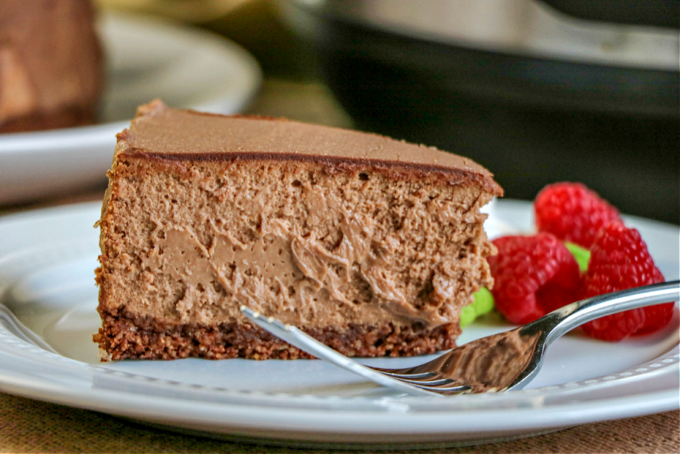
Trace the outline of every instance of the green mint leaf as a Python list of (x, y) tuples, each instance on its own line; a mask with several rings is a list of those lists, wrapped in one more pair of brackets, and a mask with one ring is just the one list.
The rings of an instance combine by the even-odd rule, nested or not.
[(468, 305), (461, 310), (460, 315), (460, 323), (461, 329), (473, 322), (477, 316), (475, 310), (472, 305)]
[(494, 299), (490, 291), (486, 288), (482, 288), (474, 294), (474, 302), (462, 309), (460, 315), (460, 326), (463, 328), (473, 322), (476, 318), (493, 310), (494, 306)]
[(494, 309), (495, 305), (494, 298), (490, 291), (486, 288), (482, 287), (479, 291), (474, 294), (474, 301), (473, 306), (475, 309), (476, 315), (479, 316), (490, 312)]
[(575, 258), (579, 266), (581, 272), (584, 273), (587, 271), (590, 257), (590, 251), (579, 246), (573, 243), (565, 242), (565, 245), (567, 248)]

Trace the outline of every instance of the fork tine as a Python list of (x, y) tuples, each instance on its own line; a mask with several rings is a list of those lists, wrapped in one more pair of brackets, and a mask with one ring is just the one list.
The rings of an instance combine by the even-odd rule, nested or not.
[(394, 377), (403, 382), (405, 382), (423, 387), (431, 387), (445, 385), (449, 385), (455, 383), (455, 379), (445, 378), (439, 378), (430, 380), (426, 379), (418, 379), (412, 380), (414, 379), (400, 378)]
[(426, 390), (436, 392), (440, 394), (459, 394), (464, 393), (473, 389), (469, 386), (465, 385), (451, 386), (447, 385), (439, 386), (424, 386), (420, 384), (413, 383), (413, 386)]
[(371, 367), (372, 369), (394, 378), (405, 379), (423, 379), (432, 378), (437, 374), (434, 372), (408, 373), (404, 372), (410, 369), (386, 369)]
[(264, 317), (257, 312), (245, 306), (240, 306), (241, 312), (252, 322), (289, 343), (318, 358), (323, 359), (344, 369), (362, 376), (377, 383), (404, 393), (426, 396), (442, 397), (440, 394), (431, 392), (426, 389), (383, 374), (368, 367), (362, 365), (319, 342), (295, 327), (285, 324), (271, 317)]

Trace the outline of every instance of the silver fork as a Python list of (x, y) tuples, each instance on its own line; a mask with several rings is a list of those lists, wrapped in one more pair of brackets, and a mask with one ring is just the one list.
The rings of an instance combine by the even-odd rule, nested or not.
[(524, 387), (536, 376), (541, 366), (546, 349), (554, 341), (571, 330), (592, 320), (619, 312), (667, 302), (680, 300), (680, 281), (672, 281), (593, 297), (564, 306), (529, 324), (509, 331), (479, 339), (458, 347), (427, 363), (413, 367), (398, 369), (387, 369), (364, 366), (317, 341), (297, 328), (270, 317), (265, 317), (245, 306), (241, 306), (242, 313), (253, 322), (269, 332), (298, 348), (318, 358), (323, 359), (375, 382), (398, 391), (414, 395), (450, 395), (463, 393), (500, 392)]

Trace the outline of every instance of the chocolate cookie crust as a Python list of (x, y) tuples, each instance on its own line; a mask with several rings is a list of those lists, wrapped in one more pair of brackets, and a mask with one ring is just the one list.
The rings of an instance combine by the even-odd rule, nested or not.
[[(273, 359), (310, 359), (310, 355), (273, 336), (260, 328), (246, 323), (225, 323), (214, 326), (191, 324), (168, 324), (160, 322), (149, 316), (136, 316), (125, 311), (116, 314), (102, 313), (103, 326), (94, 337), (95, 342), (99, 343), (104, 361), (131, 359), (147, 359), (162, 360), (198, 357), (209, 359), (228, 359), (237, 357), (260, 360)], [(356, 357), (413, 356), (433, 353), (455, 347), (455, 340), (461, 332), (458, 324), (448, 324), (429, 330), (386, 323), (380, 326), (352, 325), (342, 328), (330, 327), (304, 330), (311, 336), (347, 356)]]

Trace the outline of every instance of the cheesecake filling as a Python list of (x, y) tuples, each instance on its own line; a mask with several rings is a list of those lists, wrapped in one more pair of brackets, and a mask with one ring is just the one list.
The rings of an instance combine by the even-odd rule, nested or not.
[[(471, 302), (472, 294), (490, 280), (485, 257), (493, 251), (482, 228), (486, 215), (478, 211), (491, 197), (474, 187), (453, 187), (429, 194), (416, 183), (405, 182), (400, 188), (369, 169), (350, 177), (324, 173), (323, 167), (310, 167), (298, 172), (252, 163), (231, 164), (214, 173), (210, 163), (181, 170), (174, 164), (155, 181), (119, 179), (118, 195), (108, 210), (119, 211), (120, 226), (146, 226), (143, 233), (120, 227), (115, 234), (127, 252), (117, 255), (112, 247), (103, 263), (119, 284), (110, 291), (104, 285), (103, 294), (133, 314), (151, 314), (164, 323), (208, 325), (246, 321), (239, 311), (240, 304), (299, 327), (396, 324), (431, 329), (458, 321), (459, 308)], [(193, 210), (198, 203), (205, 214), (198, 224)], [(269, 189), (249, 194), (251, 184), (262, 184)], [(123, 164), (120, 173), (140, 163)], [(229, 182), (220, 186), (213, 181), (221, 178)], [(249, 220), (247, 226), (234, 220)]]
[[(349, 318), (354, 322), (373, 324), (385, 318), (385, 311), (405, 323), (417, 322), (429, 328), (453, 321), (439, 305), (426, 305), (418, 309), (409, 301), (391, 275), (389, 267), (393, 255), (387, 242), (370, 244), (361, 233), (359, 224), (348, 220), (341, 225), (342, 239), (334, 250), (328, 251), (315, 236), (303, 237), (287, 224), (278, 220), (263, 229), (262, 236), (250, 244), (242, 243), (227, 232), (215, 232), (210, 245), (207, 249), (189, 228), (173, 227), (166, 231), (164, 238), (158, 239), (142, 266), (159, 270), (174, 280), (183, 282), (186, 290), (175, 306), (182, 323), (210, 323), (217, 313), (236, 319), (242, 319), (237, 308), (242, 304), (269, 316), (274, 316), (287, 323), (303, 326), (314, 323), (324, 326), (341, 324)], [(433, 271), (432, 290), (438, 301), (454, 301), (461, 276), (474, 274), (475, 260), (468, 259), (459, 264), (453, 277), (440, 268)], [(153, 293), (158, 290), (151, 279), (146, 290)], [(363, 291), (357, 293), (356, 282), (362, 283)], [(207, 302), (218, 301), (217, 305)]]

